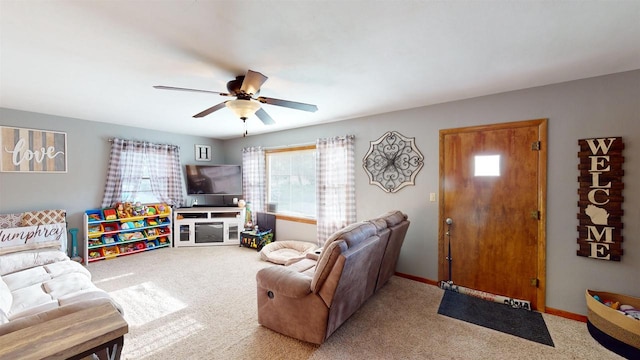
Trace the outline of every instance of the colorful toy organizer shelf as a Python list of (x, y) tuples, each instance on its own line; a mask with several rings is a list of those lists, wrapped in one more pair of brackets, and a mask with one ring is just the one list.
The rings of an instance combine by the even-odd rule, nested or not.
[(85, 237), (85, 250), (84, 263), (117, 257), (170, 246), (172, 245), (171, 220), (171, 208), (164, 204), (148, 204), (142, 205), (118, 204), (112, 208), (86, 210), (84, 217)]

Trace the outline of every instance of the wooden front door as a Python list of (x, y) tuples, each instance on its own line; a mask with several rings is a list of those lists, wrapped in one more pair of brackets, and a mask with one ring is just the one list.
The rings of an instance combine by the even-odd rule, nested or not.
[[(454, 284), (503, 296), (530, 301), (533, 309), (544, 310), (545, 286), (545, 211), (546, 177), (546, 119), (445, 130), (440, 130), (440, 206), (439, 245), (439, 280), (452, 280)], [(451, 274), (447, 258), (451, 255)], [(446, 224), (447, 217), (453, 221), (450, 226)], [(491, 169), (491, 164), (497, 165), (496, 169)]]

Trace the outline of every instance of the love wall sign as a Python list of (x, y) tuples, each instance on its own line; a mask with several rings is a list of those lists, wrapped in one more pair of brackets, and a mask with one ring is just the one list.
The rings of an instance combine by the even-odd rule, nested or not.
[(578, 141), (580, 149), (578, 153), (580, 174), (578, 178), (579, 186), (578, 192), (579, 196), (578, 206), (580, 210), (578, 214), (579, 223), (578, 230), (579, 236), (577, 240), (579, 247), (577, 255), (596, 259), (620, 261), (623, 254), (622, 245), (623, 238), (622, 234), (623, 198), (622, 193), (624, 186), (622, 179), (624, 174), (622, 167), (624, 160), (622, 153), (624, 146), (621, 137), (582, 139)]
[(5, 172), (48, 172), (67, 173), (67, 150), (66, 133), (60, 132), (31, 129), (7, 127), (0, 126), (0, 171)]

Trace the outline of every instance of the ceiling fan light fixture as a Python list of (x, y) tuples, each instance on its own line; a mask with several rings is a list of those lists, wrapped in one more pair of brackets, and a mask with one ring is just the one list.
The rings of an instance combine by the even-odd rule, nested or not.
[(259, 103), (255, 101), (242, 99), (237, 99), (235, 100), (230, 100), (225, 103), (226, 107), (230, 109), (236, 116), (242, 119), (246, 119), (253, 115), (261, 107)]

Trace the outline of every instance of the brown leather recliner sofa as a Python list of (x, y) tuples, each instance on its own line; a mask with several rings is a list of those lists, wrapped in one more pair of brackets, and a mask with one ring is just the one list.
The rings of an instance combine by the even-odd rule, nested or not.
[(256, 274), (257, 284), (258, 321), (261, 325), (283, 334), (305, 341), (320, 345), (352, 315), (379, 289), (389, 280), (394, 273), (401, 247), (410, 223), (406, 215), (399, 211), (391, 211), (377, 218), (352, 224), (338, 231), (327, 239), (319, 255), (309, 254), (307, 258), (287, 266), (274, 266), (262, 269)]

